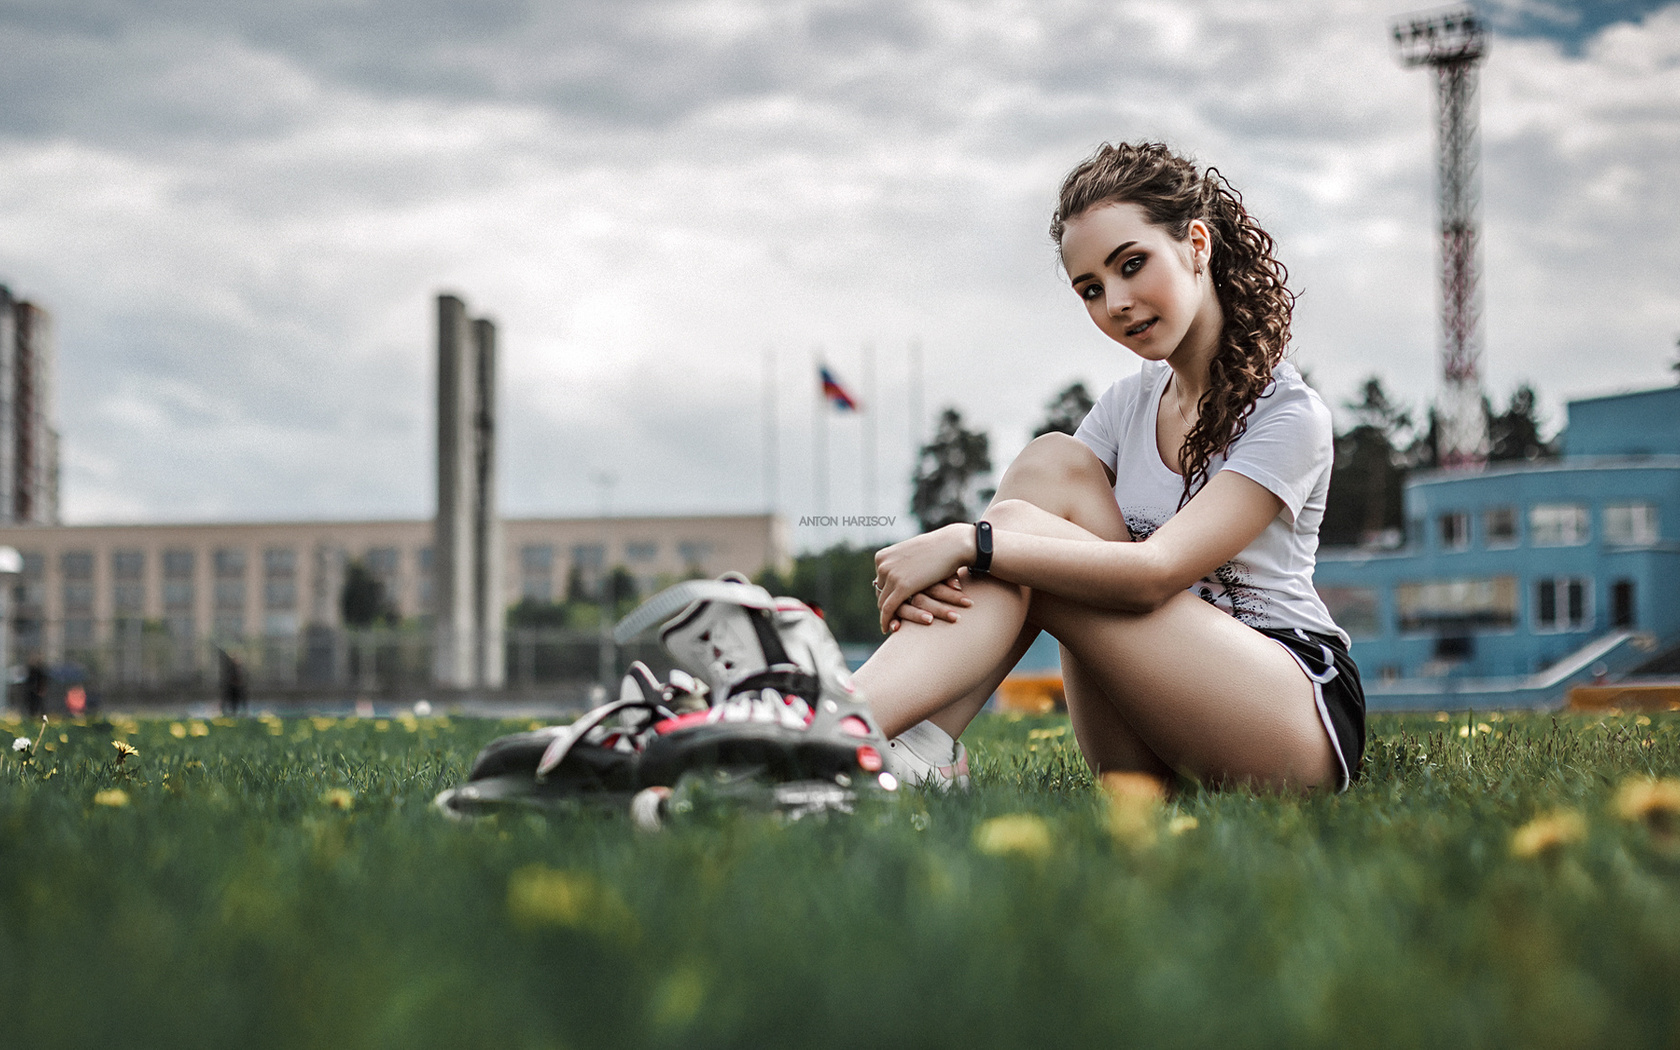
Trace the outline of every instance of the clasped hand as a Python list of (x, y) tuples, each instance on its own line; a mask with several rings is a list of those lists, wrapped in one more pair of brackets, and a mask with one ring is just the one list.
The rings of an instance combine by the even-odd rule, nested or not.
[(876, 574), (874, 582), (883, 633), (896, 632), (904, 621), (931, 625), (937, 618), (957, 623), (960, 610), (974, 604), (963, 592), (963, 583), (968, 577), (967, 565), (974, 560), (974, 526), (958, 523), (883, 548), (875, 556)]

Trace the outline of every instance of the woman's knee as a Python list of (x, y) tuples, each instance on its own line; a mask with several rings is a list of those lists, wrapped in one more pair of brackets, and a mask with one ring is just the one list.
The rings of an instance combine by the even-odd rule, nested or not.
[(1037, 503), (1051, 495), (1065, 492), (1071, 487), (1093, 484), (1107, 490), (1109, 482), (1102, 463), (1084, 443), (1067, 434), (1053, 432), (1036, 438), (1017, 456), (1006, 471), (997, 491), (1000, 498), (1018, 498)]

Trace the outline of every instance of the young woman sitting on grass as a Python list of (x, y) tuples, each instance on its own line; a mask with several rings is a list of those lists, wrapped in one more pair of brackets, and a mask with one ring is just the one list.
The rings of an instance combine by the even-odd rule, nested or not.
[(1344, 788), (1358, 771), (1364, 739), (1364, 698), (1346, 640), (1312, 587), (1312, 574), (1332, 463), (1332, 422), (1327, 408), (1284, 357), (1294, 299), (1270, 238), (1216, 169), (1203, 171), (1159, 144), (1106, 146), (1067, 175), (1050, 228), (1066, 274), (1099, 331), (1144, 360), (1141, 371), (1106, 390), (1073, 437), (1053, 433), (1034, 440), (1009, 467), (980, 522), (951, 525), (888, 547), (875, 557), (882, 627), (890, 636), (856, 676), (893, 747), (893, 766), (912, 780), (966, 781), (966, 756), (956, 740), (1042, 629), (1059, 640), (1068, 712), (1084, 758), (1095, 772), (1126, 771), (1267, 789)]

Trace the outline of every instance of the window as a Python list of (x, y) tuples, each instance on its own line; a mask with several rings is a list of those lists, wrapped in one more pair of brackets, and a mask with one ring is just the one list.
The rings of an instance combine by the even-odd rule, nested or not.
[(290, 578), (296, 574), (297, 555), (295, 550), (288, 548), (270, 548), (264, 551), (264, 574), (270, 578)]
[(429, 574), (433, 571), (434, 555), (432, 547), (428, 546), (418, 549), (417, 554), (417, 563), (421, 574)]
[(1529, 509), (1529, 531), (1532, 544), (1537, 547), (1556, 546), (1569, 546), (1585, 544), (1589, 537), (1589, 525), (1588, 510), (1584, 504), (1537, 504)]
[(553, 547), (546, 544), (522, 546), (520, 553), (521, 581), (521, 600), (545, 604), (551, 602), (553, 597), (552, 575)]
[(94, 592), (92, 583), (66, 582), (63, 586), (63, 602), (65, 615), (91, 614), (93, 610)]
[(1379, 604), (1378, 593), (1375, 588), (1357, 587), (1323, 587), (1318, 592), (1333, 620), (1351, 636), (1357, 638), (1374, 637), (1380, 633)]
[(63, 628), (63, 643), (68, 648), (78, 648), (91, 646), (94, 641), (94, 624), (91, 619), (83, 618), (69, 618), (64, 621)]
[(654, 542), (631, 542), (626, 544), (625, 549), (626, 559), (631, 562), (650, 562), (656, 560), (658, 553), (658, 544)]
[(365, 556), (364, 563), (370, 572), (387, 580), (395, 576), (398, 570), (400, 553), (398, 549), (393, 547), (371, 548)]
[(1466, 513), (1460, 511), (1441, 514), (1437, 519), (1439, 540), (1442, 547), (1449, 550), (1459, 550), (1466, 549), (1470, 543), (1469, 526), (1469, 519)]
[(166, 579), (182, 579), (191, 580), (194, 575), (194, 552), (190, 550), (166, 550), (163, 555), (163, 571)]
[(191, 581), (165, 580), (163, 587), (163, 603), (166, 612), (191, 611), (194, 604), (194, 589)]
[(268, 612), (264, 620), (264, 635), (271, 638), (281, 638), (295, 636), (298, 632), (298, 618), (295, 613), (285, 612)]
[(221, 612), (215, 616), (213, 627), (215, 638), (234, 640), (244, 638), (244, 621), (243, 616), (237, 613)]
[(245, 582), (241, 579), (218, 579), (215, 584), (214, 597), (215, 608), (219, 611), (242, 611), (245, 604)]
[(61, 572), (65, 580), (91, 580), (93, 575), (93, 566), (94, 558), (91, 551), (69, 551), (61, 554)]
[(574, 545), (572, 552), (572, 559), (575, 566), (586, 571), (599, 570), (605, 565), (605, 549), (603, 545), (597, 544)]
[(1580, 630), (1591, 627), (1590, 580), (1578, 577), (1541, 578), (1536, 584), (1534, 624), (1537, 632), (1548, 632)]
[(1639, 502), (1606, 504), (1603, 511), (1604, 540), (1607, 545), (1648, 545), (1656, 543), (1659, 537), (1657, 508), (1654, 504)]
[(1612, 626), (1619, 629), (1630, 629), (1637, 626), (1637, 616), (1635, 600), (1635, 581), (1628, 579), (1614, 581), (1611, 590)]
[(1484, 514), (1485, 544), (1491, 548), (1511, 548), (1519, 545), (1517, 512), (1514, 506), (1500, 506), (1487, 509)]
[(112, 555), (112, 576), (118, 580), (142, 580), (144, 573), (144, 552), (137, 550), (113, 550)]
[(1396, 590), (1397, 612), (1401, 631), (1424, 631), (1515, 628), (1518, 616), (1518, 581), (1513, 575), (1485, 578), (1454, 579), (1400, 584)]
[(267, 610), (286, 610), (295, 609), (297, 602), (297, 587), (294, 580), (271, 578), (264, 583), (264, 605)]
[(137, 582), (127, 582), (118, 580), (113, 586), (113, 611), (118, 615), (140, 615), (144, 610), (144, 584)]
[(685, 567), (702, 567), (710, 555), (713, 547), (708, 543), (697, 541), (685, 541), (678, 544), (679, 557)]
[(220, 579), (243, 578), (246, 570), (246, 553), (243, 549), (233, 548), (222, 548), (215, 551), (213, 556), (214, 572), (216, 577)]

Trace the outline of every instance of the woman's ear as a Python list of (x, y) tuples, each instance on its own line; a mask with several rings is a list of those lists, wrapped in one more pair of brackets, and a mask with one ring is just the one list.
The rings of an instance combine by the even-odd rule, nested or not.
[(1199, 218), (1190, 220), (1187, 233), (1187, 237), (1192, 253), (1193, 268), (1199, 273), (1207, 270), (1210, 262), (1212, 244), (1211, 231), (1205, 222)]

